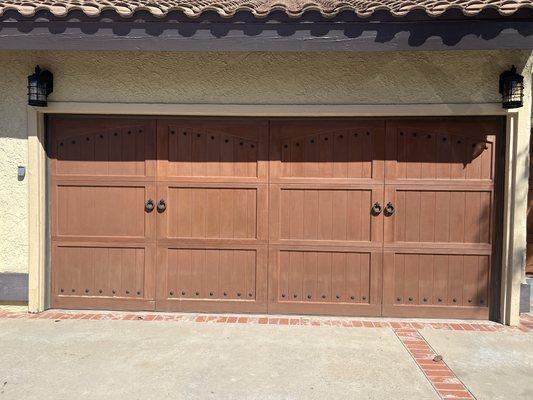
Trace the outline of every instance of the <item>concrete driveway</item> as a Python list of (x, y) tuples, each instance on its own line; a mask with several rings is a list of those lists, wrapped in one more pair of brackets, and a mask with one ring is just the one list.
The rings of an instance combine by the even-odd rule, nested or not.
[(449, 366), (461, 381), (465, 384), (478, 400), (533, 399), (533, 334), (528, 334), (501, 332), (484, 332), (448, 331), (424, 329), (420, 332), (436, 351), (443, 356)]
[[(149, 321), (63, 319), (57, 316), (52, 319), (0, 318), (0, 399), (277, 399), (442, 399), (419, 365), (425, 363), (412, 356), (420, 351), (423, 340), (416, 331), (383, 327), (376, 323), (374, 329), (350, 328), (341, 318), (336, 326), (309, 326), (199, 323), (193, 319), (182, 321)], [(421, 329), (422, 334), (445, 358), (447, 362), (479, 399), (532, 399), (531, 385), (533, 350), (533, 335), (528, 333), (474, 332), (469, 334), (442, 330)], [(502, 369), (506, 371), (502, 378), (510, 382), (497, 386), (493, 385)], [(490, 359), (504, 363), (501, 369), (491, 369)], [(476, 361), (469, 360), (464, 354), (476, 354)], [(510, 347), (514, 355), (509, 358)], [(486, 349), (473, 352), (477, 348)]]

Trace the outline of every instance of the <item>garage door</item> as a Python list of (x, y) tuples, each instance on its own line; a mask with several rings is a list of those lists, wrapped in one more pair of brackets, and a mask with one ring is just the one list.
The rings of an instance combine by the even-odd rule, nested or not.
[(51, 256), (52, 260), (51, 307), (66, 308), (112, 309), (153, 309), (155, 304), (156, 221), (152, 214), (145, 211), (145, 202), (149, 199), (156, 199), (156, 150), (155, 121), (124, 119), (112, 120), (100, 119), (53, 118), (50, 124), (49, 153), (51, 160)]
[(273, 120), (114, 119), (54, 117), (50, 124), (52, 247), (52, 303), (53, 307), (241, 312), (300, 313), (340, 315), (433, 316), (488, 318), (491, 263), (494, 259), (496, 152), (496, 137), (502, 126), (497, 119), (425, 120)]
[(157, 290), (157, 308), (161, 310), (188, 310), (246, 312), (266, 312), (267, 308), (268, 182), (268, 123), (261, 121), (246, 122), (159, 120), (158, 125), (158, 199), (164, 199), (168, 208), (157, 216), (158, 249)]

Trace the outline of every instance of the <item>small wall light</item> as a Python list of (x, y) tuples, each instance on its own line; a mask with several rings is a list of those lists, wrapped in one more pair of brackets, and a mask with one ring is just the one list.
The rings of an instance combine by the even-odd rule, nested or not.
[(17, 172), (17, 176), (19, 181), (23, 181), (25, 177), (26, 173), (26, 167), (24, 166), (18, 166)]
[(505, 109), (511, 109), (523, 107), (523, 96), (524, 88), (523, 81), (524, 77), (517, 73), (516, 67), (513, 65), (510, 70), (505, 71), (500, 75), (499, 86), (499, 91), (502, 96), (502, 107)]
[(35, 73), (29, 76), (28, 77), (28, 104), (32, 106), (43, 107), (47, 107), (47, 98), (49, 94), (53, 92), (53, 74), (46, 70), (41, 70), (38, 64), (35, 69)]

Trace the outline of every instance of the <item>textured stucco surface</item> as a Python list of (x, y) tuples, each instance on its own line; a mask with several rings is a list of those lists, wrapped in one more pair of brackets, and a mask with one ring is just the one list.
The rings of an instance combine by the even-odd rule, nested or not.
[(475, 103), (498, 102), (497, 81), (499, 73), (513, 63), (520, 67), (526, 63), (529, 53), (524, 51), (495, 51), (473, 52), (365, 53), (176, 53), (95, 52), (0, 52), (0, 272), (26, 272), (28, 253), (28, 226), (27, 181), (17, 181), (16, 166), (27, 162), (26, 124), (26, 77), (37, 63), (52, 70), (55, 76), (55, 91), (50, 100), (58, 101), (89, 102), (197, 103), (268, 104), (390, 104), (423, 103)]

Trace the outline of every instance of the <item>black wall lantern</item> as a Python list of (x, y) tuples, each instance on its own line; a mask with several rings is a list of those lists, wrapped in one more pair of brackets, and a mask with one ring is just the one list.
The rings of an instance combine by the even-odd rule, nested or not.
[(39, 66), (36, 66), (34, 74), (28, 76), (28, 104), (32, 106), (43, 107), (47, 107), (47, 98), (49, 94), (53, 92), (53, 74), (47, 70), (41, 70)]
[(502, 107), (505, 109), (511, 109), (523, 107), (523, 93), (524, 91), (523, 76), (517, 73), (516, 67), (513, 65), (510, 70), (504, 72), (500, 75), (499, 86), (499, 91), (502, 96)]

